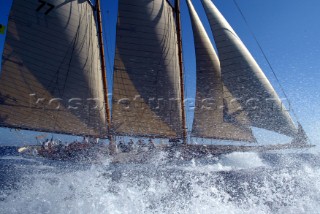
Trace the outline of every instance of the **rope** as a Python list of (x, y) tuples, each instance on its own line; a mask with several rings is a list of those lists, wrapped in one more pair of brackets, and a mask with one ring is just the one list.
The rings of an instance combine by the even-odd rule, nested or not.
[(267, 63), (275, 78), (278, 83), (283, 94), (288, 102), (289, 106), (289, 108), (293, 114), (293, 115), (298, 123), (299, 120), (298, 117), (293, 108), (291, 104), (291, 102), (286, 93), (283, 86), (282, 85), (279, 80), (279, 79), (276, 74), (275, 71), (272, 66), (267, 56), (257, 38), (254, 33), (250, 27), (250, 26), (245, 16), (237, 2), (237, 0), (233, 0), (233, 1), (242, 17), (250, 32), (250, 33), (254, 39), (264, 57)]
[[(109, 82), (113, 83), (113, 68), (112, 64), (113, 64), (112, 60), (110, 56), (111, 55), (113, 55), (109, 53), (111, 52), (112, 53), (115, 48), (113, 48), (111, 49), (110, 43), (112, 42), (109, 43), (107, 35), (109, 35), (108, 32), (109, 29), (107, 28), (106, 23), (107, 22), (102, 22), (104, 32), (103, 35), (104, 40), (105, 44), (106, 54), (107, 52), (107, 58), (106, 62), (108, 69), (111, 73), (111, 78)], [(109, 14), (107, 11), (106, 13), (102, 12), (102, 18), (103, 16), (104, 20), (108, 20), (109, 18)], [(109, 87), (109, 84), (108, 85)], [(112, 87), (112, 84), (111, 85)]]

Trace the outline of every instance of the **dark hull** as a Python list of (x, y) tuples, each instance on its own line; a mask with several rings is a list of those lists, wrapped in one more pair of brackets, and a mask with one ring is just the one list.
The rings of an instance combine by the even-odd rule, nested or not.
[(299, 145), (287, 144), (263, 146), (248, 146), (216, 145), (179, 145), (175, 146), (165, 145), (159, 146), (153, 149), (144, 148), (126, 152), (118, 152), (111, 155), (107, 145), (98, 144), (98, 145), (87, 146), (80, 149), (62, 149), (58, 151), (50, 151), (39, 146), (33, 146), (27, 147), (29, 152), (20, 152), (23, 154), (31, 155), (30, 154), (54, 160), (83, 161), (97, 161), (102, 158), (109, 157), (113, 163), (136, 163), (147, 162), (155, 159), (163, 151), (169, 160), (179, 159), (188, 160), (195, 158), (201, 158), (209, 156), (213, 157), (217, 157), (221, 155), (236, 152), (263, 152), (280, 150), (295, 149), (300, 150), (315, 147), (312, 145)]

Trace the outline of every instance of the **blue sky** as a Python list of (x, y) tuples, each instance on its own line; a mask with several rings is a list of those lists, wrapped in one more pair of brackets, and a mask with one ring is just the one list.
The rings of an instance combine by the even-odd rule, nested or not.
[[(299, 120), (304, 127), (312, 142), (316, 144), (320, 139), (320, 94), (320, 62), (319, 58), (320, 54), (320, 15), (319, 11), (320, 5), (320, 0), (309, 0), (305, 1), (297, 0), (236, 0), (247, 20), (248, 24), (247, 26), (244, 21), (232, 0), (213, 0), (216, 5), (226, 18), (253, 55), (262, 68), (281, 98), (284, 98), (279, 86), (268, 65), (251, 34), (249, 29), (253, 31), (272, 65), (280, 82), (289, 98)], [(181, 0), (183, 41), (185, 76), (186, 81), (187, 97), (194, 98), (195, 78), (195, 64), (192, 31), (185, 1)], [(113, 61), (113, 57), (115, 50), (115, 30), (117, 10), (117, 0), (102, 0), (103, 19), (103, 23), (107, 56), (106, 60), (107, 62), (109, 87), (111, 87)], [(0, 144), (18, 144), (30, 142), (35, 142), (34, 138), (38, 133), (23, 131), (12, 131), (0, 128)], [(1, 0), (0, 7), (0, 23), (6, 24), (10, 10), (11, 0)], [(212, 35), (206, 18), (200, 0), (193, 0), (194, 5), (209, 35), (213, 41)], [(0, 35), (0, 52), (2, 52), (5, 35)], [(187, 111), (189, 128), (192, 121), (192, 111)], [(268, 135), (261, 134), (260, 138), (264, 140)]]

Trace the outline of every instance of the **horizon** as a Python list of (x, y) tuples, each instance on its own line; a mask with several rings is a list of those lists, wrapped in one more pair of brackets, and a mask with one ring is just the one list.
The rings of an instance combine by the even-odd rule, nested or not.
[[(279, 85), (262, 54), (250, 31), (255, 35), (272, 65), (289, 99), (291, 104), (312, 143), (316, 145), (320, 137), (320, 123), (317, 117), (320, 113), (318, 108), (320, 95), (318, 81), (320, 77), (319, 71), (320, 63), (318, 59), (320, 52), (320, 25), (317, 21), (320, 17), (317, 8), (320, 8), (320, 2), (316, 0), (311, 0), (307, 2), (285, 0), (281, 1), (272, 0), (264, 2), (251, 0), (242, 1), (238, 0), (237, 2), (247, 21), (248, 25), (244, 21), (233, 0), (217, 0), (213, 2), (225, 17), (252, 54), (281, 98), (285, 97), (282, 93)], [(186, 1), (181, 1), (181, 9), (184, 67), (186, 90), (186, 99), (195, 97), (195, 56), (193, 42), (193, 36)], [(103, 1), (101, 5), (103, 20), (104, 41), (106, 53), (108, 87), (109, 95), (112, 90), (112, 72), (115, 47), (115, 29), (117, 17), (117, 6), (116, 1)], [(0, 128), (0, 145), (24, 144), (25, 142), (34, 143), (34, 137), (42, 133), (26, 131), (12, 132), (8, 129)], [(213, 44), (214, 40), (200, 0), (192, 0), (194, 5), (202, 21)], [(0, 7), (0, 23), (6, 26), (10, 8), (11, 0), (6, 0), (5, 7)], [(188, 131), (191, 128), (193, 113), (186, 107)], [(5, 35), (0, 34), (0, 52), (2, 52)], [(267, 133), (258, 137), (262, 140), (266, 137), (276, 138)], [(59, 137), (61, 135), (53, 134)]]

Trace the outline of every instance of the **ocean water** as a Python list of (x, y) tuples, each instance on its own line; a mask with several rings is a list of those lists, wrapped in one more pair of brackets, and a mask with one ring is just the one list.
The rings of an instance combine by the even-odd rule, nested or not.
[(0, 158), (0, 213), (22, 213), (26, 214), (43, 213), (173, 213), (270, 213), (320, 213), (320, 153), (308, 150), (300, 152), (292, 151), (277, 153), (232, 153), (216, 158), (209, 157), (198, 160), (171, 162), (165, 153), (161, 153), (145, 164), (111, 164), (107, 157), (102, 157), (97, 163), (79, 163), (55, 161), (50, 161), (46, 159), (20, 156), (9, 149), (2, 151)]

